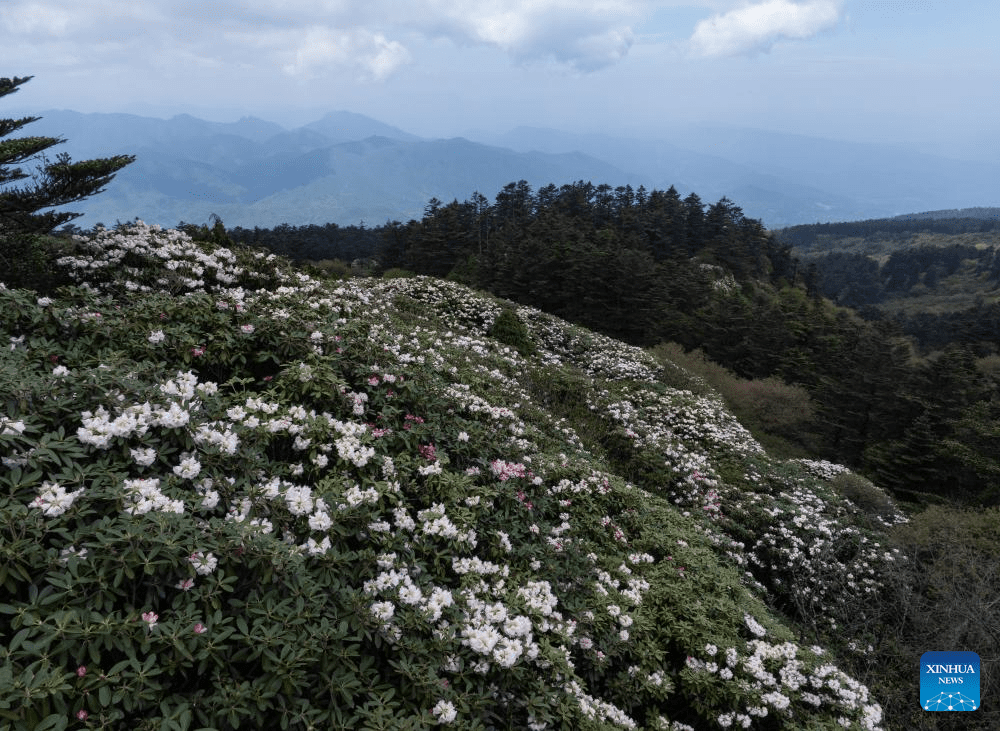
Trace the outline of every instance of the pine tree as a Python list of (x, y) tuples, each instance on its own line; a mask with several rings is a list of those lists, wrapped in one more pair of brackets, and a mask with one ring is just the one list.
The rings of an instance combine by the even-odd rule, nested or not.
[(649, 196), (643, 220), (645, 233), (649, 243), (649, 248), (655, 260), (659, 262), (668, 259), (688, 258), (686, 216), (686, 207), (675, 188), (671, 186), (667, 191), (654, 190)]
[[(41, 209), (56, 207), (76, 202), (101, 192), (117, 171), (134, 161), (135, 156), (127, 155), (71, 163), (68, 153), (58, 155), (55, 162), (49, 162), (45, 156), (44, 151), (67, 140), (48, 137), (27, 137), (16, 139), (0, 139), (0, 187), (32, 177), (34, 184), (0, 190), (0, 235), (48, 233), (58, 226), (83, 214), (67, 212), (35, 213)], [(19, 119), (0, 119), (0, 138), (4, 138), (41, 117), (26, 117)], [(21, 85), (33, 78), (0, 78), (0, 97), (16, 92)], [(43, 164), (37, 173), (30, 176), (19, 167), (12, 167), (41, 158)]]
[(745, 280), (754, 273), (754, 265), (739, 236), (743, 215), (741, 209), (724, 196), (720, 201), (708, 207), (704, 220), (705, 247), (715, 261), (728, 269), (740, 281)]
[[(26, 117), (19, 119), (0, 119), (0, 269), (6, 282), (17, 287), (29, 287), (41, 290), (60, 284), (46, 265), (50, 256), (41, 236), (83, 214), (70, 212), (38, 211), (77, 202), (102, 191), (118, 170), (134, 161), (134, 156), (125, 155), (72, 163), (68, 154), (62, 152), (52, 163), (43, 153), (52, 146), (63, 143), (64, 139), (48, 137), (30, 137), (3, 139), (40, 117)], [(16, 92), (20, 86), (30, 80), (30, 77), (0, 78), (0, 97)], [(42, 162), (34, 172), (26, 172), (19, 166), (29, 162)], [(31, 184), (12, 185), (29, 178), (33, 179)]]
[(687, 251), (689, 255), (693, 255), (704, 246), (705, 228), (705, 215), (704, 206), (699, 196), (693, 192), (684, 199), (686, 228)]

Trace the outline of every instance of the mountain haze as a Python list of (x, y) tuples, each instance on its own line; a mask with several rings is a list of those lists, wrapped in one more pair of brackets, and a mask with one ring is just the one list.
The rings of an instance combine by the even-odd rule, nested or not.
[(110, 115), (57, 111), (40, 113), (42, 119), (32, 125), (32, 134), (67, 137), (60, 149), (79, 159), (112, 155), (116, 149), (130, 149), (138, 160), (118, 175), (105, 193), (74, 208), (86, 214), (77, 223), (84, 227), (137, 217), (167, 226), (181, 221), (201, 222), (215, 212), (231, 225), (268, 227), (283, 224), (383, 222), (419, 218), (429, 198), (463, 199), (476, 190), (495, 191), (511, 180), (524, 179), (535, 185), (586, 178), (626, 185), (636, 177), (585, 154), (522, 153), (461, 139), (426, 140), (360, 115), (343, 112), (331, 113), (313, 123), (290, 131), (261, 120), (246, 118), (231, 124), (208, 122), (184, 115), (162, 120), (118, 114)]
[(800, 223), (841, 221), (897, 215), (916, 210), (995, 203), (1000, 197), (1000, 165), (953, 159), (922, 153), (908, 148), (850, 142), (736, 127), (688, 126), (665, 130), (661, 139), (624, 138), (605, 134), (573, 134), (551, 129), (520, 127), (498, 136), (482, 135), (481, 139), (520, 150), (555, 152), (578, 150), (653, 179), (656, 186), (664, 189), (673, 184), (682, 193), (694, 190), (704, 200), (712, 201), (725, 196), (770, 227)]
[(694, 191), (706, 202), (726, 197), (769, 227), (892, 216), (914, 211), (997, 203), (1000, 165), (937, 157), (900, 147), (879, 146), (748, 129), (713, 127), (665, 129), (660, 140), (522, 127), (497, 136), (480, 132), (453, 139), (426, 139), (360, 114), (338, 110), (293, 130), (250, 116), (231, 123), (211, 122), (184, 114), (166, 120), (127, 114), (83, 114), (70, 111), (22, 112), (42, 119), (27, 128), (32, 135), (61, 137), (68, 141), (57, 149), (79, 159), (134, 153), (138, 160), (120, 173), (104, 193), (73, 208), (86, 214), (76, 223), (84, 227), (137, 217), (163, 225), (205, 221), (215, 212), (229, 225), (270, 227), (280, 224), (377, 224), (419, 217), (432, 196), (447, 202), (501, 189), (506, 183), (523, 179), (535, 187), (579, 181), (664, 189), (674, 186), (684, 195)]

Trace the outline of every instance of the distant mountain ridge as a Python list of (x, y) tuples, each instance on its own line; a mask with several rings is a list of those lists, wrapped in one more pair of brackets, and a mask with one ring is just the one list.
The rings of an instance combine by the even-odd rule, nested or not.
[(969, 208), (944, 210), (905, 214), (895, 217), (896, 219), (909, 220), (935, 220), (959, 218), (975, 219), (987, 221), (994, 220), (1000, 220), (1000, 207), (973, 207)]
[(736, 127), (688, 126), (665, 129), (661, 140), (628, 139), (598, 134), (570, 134), (548, 129), (520, 127), (490, 140), (519, 150), (562, 151), (570, 147), (653, 178), (661, 189), (673, 184), (681, 191), (692, 190), (709, 202), (726, 195), (752, 217), (761, 219), (769, 227), (890, 217), (912, 211), (1000, 201), (1000, 164), (955, 160), (895, 146), (858, 143)]
[(509, 181), (524, 179), (537, 186), (591, 178), (617, 185), (635, 182), (635, 177), (605, 162), (580, 154), (520, 153), (463, 139), (424, 139), (359, 114), (337, 111), (293, 131), (253, 117), (233, 123), (208, 122), (184, 114), (165, 120), (122, 114), (85, 114), (69, 111), (49, 111), (31, 115), (43, 118), (29, 126), (32, 135), (62, 137), (68, 141), (58, 148), (77, 160), (125, 153), (137, 155), (137, 161), (120, 172), (104, 192), (70, 208), (86, 214), (74, 223), (85, 228), (100, 222), (108, 225), (137, 218), (163, 225), (206, 221), (214, 212), (229, 225), (272, 227), (284, 223), (299, 225), (312, 223), (375, 224), (420, 217), (429, 199), (464, 199), (476, 191), (491, 196)]
[(407, 141), (417, 141), (422, 138), (395, 127), (373, 119), (364, 115), (346, 111), (329, 112), (318, 120), (305, 125), (301, 129), (311, 130), (323, 135), (329, 139), (342, 142), (354, 141), (375, 136)]
[(251, 116), (232, 122), (211, 122), (185, 114), (163, 119), (120, 113), (20, 112), (43, 118), (23, 129), (28, 135), (62, 137), (68, 142), (54, 149), (77, 160), (135, 153), (137, 161), (120, 172), (103, 193), (68, 208), (86, 214), (74, 223), (82, 227), (139, 219), (163, 225), (206, 221), (214, 212), (229, 225), (272, 227), (278, 225), (383, 223), (420, 217), (430, 198), (466, 200), (475, 191), (492, 198), (507, 183), (526, 179), (533, 187), (579, 181), (664, 189), (673, 185), (684, 195), (694, 191), (707, 203), (725, 196), (770, 228), (797, 224), (893, 217), (906, 212), (1000, 202), (1000, 165), (950, 160), (905, 150), (745, 129), (695, 128), (664, 131), (665, 139), (649, 140), (521, 127), (501, 135), (470, 133), (467, 138), (426, 139), (358, 113), (337, 110), (294, 130)]

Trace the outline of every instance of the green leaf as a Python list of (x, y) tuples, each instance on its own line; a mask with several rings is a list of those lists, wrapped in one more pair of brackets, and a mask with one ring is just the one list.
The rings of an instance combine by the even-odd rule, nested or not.
[(11, 653), (15, 652), (22, 644), (32, 631), (32, 627), (26, 627), (15, 634), (8, 647), (8, 652)]
[(118, 662), (105, 674), (109, 677), (115, 676), (117, 675), (127, 668), (139, 669), (138, 661), (133, 657)]
[(69, 718), (65, 715), (61, 714), (51, 714), (42, 720), (39, 724), (34, 727), (34, 731), (61, 731), (67, 727)]

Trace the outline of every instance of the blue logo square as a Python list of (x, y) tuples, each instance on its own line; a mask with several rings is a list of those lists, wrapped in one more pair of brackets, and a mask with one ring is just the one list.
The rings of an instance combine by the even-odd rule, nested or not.
[(980, 659), (977, 653), (964, 651), (930, 651), (922, 654), (920, 668), (920, 706), (926, 711), (974, 711), (980, 707)]

